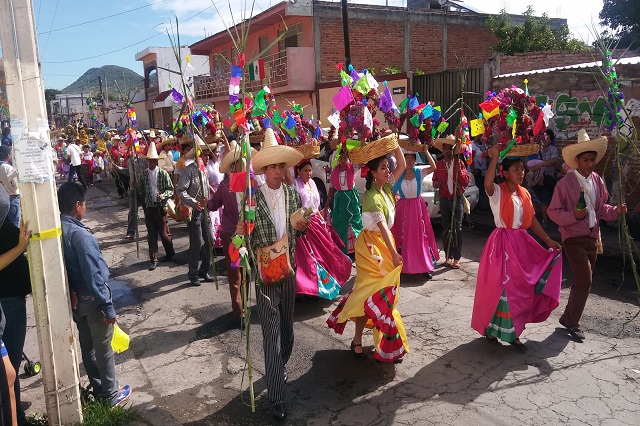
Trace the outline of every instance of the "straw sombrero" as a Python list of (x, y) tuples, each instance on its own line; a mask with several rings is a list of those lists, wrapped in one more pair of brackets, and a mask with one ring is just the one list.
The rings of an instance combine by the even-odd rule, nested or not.
[[(233, 171), (232, 167), (234, 163), (241, 159), (242, 147), (238, 145), (236, 141), (232, 140), (229, 144), (230, 148), (229, 152), (225, 153), (219, 165), (219, 171), (222, 173), (229, 173)], [(253, 158), (258, 152), (255, 148), (251, 148), (251, 157)]]
[[(195, 139), (197, 148), (201, 151), (205, 151), (209, 150), (212, 151), (217, 148), (217, 144), (214, 143), (212, 144), (207, 145), (199, 136), (195, 135)], [(195, 159), (196, 148), (192, 148), (184, 157), (186, 160)]]
[(265, 138), (263, 144), (263, 148), (254, 156), (252, 161), (254, 170), (256, 173), (260, 174), (262, 169), (268, 165), (284, 163), (287, 169), (292, 167), (302, 160), (303, 154), (294, 148), (284, 145), (279, 145), (276, 140), (272, 127), (265, 130)]
[[(444, 152), (444, 145), (448, 145), (452, 146), (456, 145), (456, 140), (454, 135), (450, 135), (445, 138), (438, 138), (433, 141), (433, 144), (439, 151)], [(459, 143), (456, 147), (454, 154), (460, 154), (464, 152), (463, 148)]]
[(160, 148), (168, 144), (173, 143), (176, 141), (175, 137), (173, 136), (169, 136), (169, 137), (164, 139), (159, 145)]
[(562, 150), (562, 156), (566, 164), (570, 167), (576, 169), (577, 165), (576, 157), (582, 153), (591, 151), (596, 152), (596, 163), (598, 163), (603, 157), (606, 151), (608, 144), (608, 140), (605, 135), (593, 140), (590, 139), (585, 129), (580, 129), (578, 132), (578, 139), (576, 143), (565, 146)]
[(146, 154), (147, 155), (141, 156), (143, 159), (152, 160), (157, 160), (159, 159), (156, 147), (156, 144), (152, 142), (150, 144)]

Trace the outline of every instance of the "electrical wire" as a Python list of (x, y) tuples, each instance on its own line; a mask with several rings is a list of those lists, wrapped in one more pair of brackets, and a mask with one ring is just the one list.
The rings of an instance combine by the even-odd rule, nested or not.
[(142, 6), (132, 9), (106, 16), (88, 21), (70, 25), (68, 26), (37, 33), (37, 35), (49, 34), (53, 32), (56, 32), (65, 30), (92, 23), (108, 19), (117, 16), (125, 14), (161, 3), (165, 2), (167, 0), (157, 0), (159, 1)]
[[(145, 39), (139, 41), (129, 45), (112, 51), (88, 57), (76, 59), (61, 61), (42, 61), (41, 64), (60, 64), (65, 63), (78, 62), (86, 60), (93, 59), (115, 53), (129, 48), (144, 42), (152, 39), (161, 35), (166, 35), (163, 33), (159, 33), (155, 35)], [(183, 22), (187, 22), (192, 19), (214, 6), (212, 5), (191, 16)]]
[[(50, 29), (52, 29), (55, 21), (56, 16), (59, 3), (59, 0), (57, 0), (56, 3), (56, 5), (54, 11), (53, 18), (51, 24)], [(44, 56), (44, 52), (45, 53), (48, 46), (49, 41), (50, 37), (50, 33), (47, 37), (47, 40), (45, 44), (45, 47), (42, 52), (42, 56)]]

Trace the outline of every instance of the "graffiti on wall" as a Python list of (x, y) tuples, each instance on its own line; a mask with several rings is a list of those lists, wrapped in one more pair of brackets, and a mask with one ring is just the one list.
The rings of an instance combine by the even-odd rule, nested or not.
[[(590, 134), (600, 134), (604, 118), (607, 114), (607, 104), (606, 100), (599, 91), (581, 91), (583, 92), (563, 93), (559, 93), (551, 97), (545, 94), (539, 94), (535, 96), (538, 103), (547, 103), (551, 102), (555, 116), (552, 120), (551, 128), (557, 132), (560, 139), (572, 139), (576, 138), (578, 130), (584, 128)], [(640, 101), (633, 99), (629, 99), (625, 101), (626, 107), (632, 117), (640, 117)], [(627, 126), (621, 130), (625, 132), (630, 132), (630, 126)], [(627, 119), (626, 114), (623, 113), (623, 120)]]

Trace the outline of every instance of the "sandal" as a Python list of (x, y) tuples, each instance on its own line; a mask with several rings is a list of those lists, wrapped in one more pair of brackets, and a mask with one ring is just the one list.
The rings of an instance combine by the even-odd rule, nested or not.
[(497, 338), (493, 336), (487, 335), (485, 333), (485, 337), (488, 343), (496, 345), (500, 343), (499, 342)]
[(460, 269), (460, 265), (459, 261), (454, 261), (452, 265), (451, 266), (452, 269)]
[(448, 267), (453, 267), (453, 260), (451, 259), (449, 259), (442, 264), (442, 265)]
[(355, 358), (360, 360), (365, 358), (365, 356), (364, 352), (356, 352), (355, 349), (357, 347), (361, 347), (362, 349), (362, 344), (355, 344), (353, 340), (351, 343), (350, 349)]
[(518, 339), (520, 338), (516, 338), (514, 341), (508, 342), (517, 349), (521, 351), (524, 351), (528, 348)]

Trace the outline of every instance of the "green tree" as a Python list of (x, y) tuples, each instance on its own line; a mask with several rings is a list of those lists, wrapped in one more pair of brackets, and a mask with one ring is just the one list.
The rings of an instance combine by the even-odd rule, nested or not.
[(634, 50), (640, 49), (640, 2), (637, 0), (604, 0), (602, 9), (599, 15), (601, 24), (607, 27), (604, 33), (605, 38), (618, 43), (619, 47), (627, 48), (628, 47)]
[(523, 52), (555, 50), (583, 50), (588, 47), (582, 42), (572, 37), (566, 24), (558, 30), (552, 30), (550, 23), (550, 19), (546, 13), (539, 17), (535, 16), (533, 8), (530, 4), (524, 14), (525, 18), (524, 25), (512, 25), (509, 14), (503, 9), (499, 15), (491, 16), (487, 21), (487, 25), (498, 39), (498, 42), (491, 48), (495, 51), (510, 55)]
[(50, 101), (51, 101), (56, 99), (56, 95), (61, 93), (61, 91), (56, 89), (45, 89), (45, 94), (46, 108), (48, 113), (51, 113), (51, 106)]

